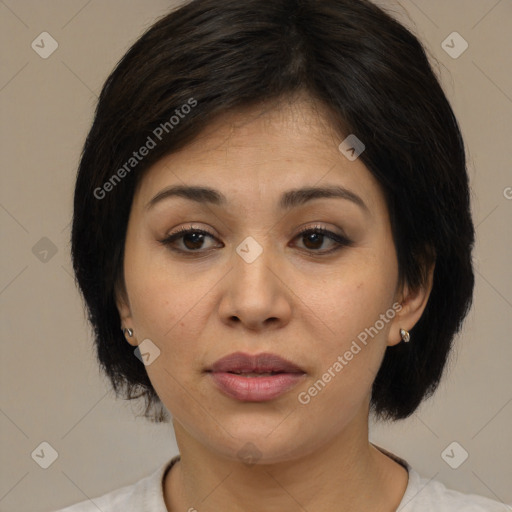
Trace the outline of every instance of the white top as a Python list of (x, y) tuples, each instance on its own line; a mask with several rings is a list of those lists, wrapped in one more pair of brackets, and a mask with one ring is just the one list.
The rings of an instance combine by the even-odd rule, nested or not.
[[(480, 496), (472, 494), (464, 494), (447, 488), (440, 482), (423, 478), (404, 460), (381, 448), (376, 447), (405, 467), (409, 473), (409, 481), (404, 495), (396, 512), (510, 512), (512, 508), (502, 503)], [(165, 475), (179, 458), (178, 454), (152, 474), (131, 485), (119, 489), (92, 500), (87, 500), (54, 512), (119, 512), (168, 512), (164, 501), (163, 488), (163, 483)]]

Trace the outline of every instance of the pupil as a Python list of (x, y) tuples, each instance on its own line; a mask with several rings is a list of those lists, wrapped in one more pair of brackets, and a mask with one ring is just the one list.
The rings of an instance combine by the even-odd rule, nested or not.
[[(312, 233), (308, 235), (306, 235), (305, 242), (305, 246), (309, 248), (316, 248), (321, 247), (323, 240), (323, 234), (316, 233)], [(311, 241), (312, 245), (309, 245)]]
[[(204, 235), (200, 233), (192, 233), (184, 236), (183, 241), (185, 245), (188, 249), (197, 249), (201, 248), (203, 240)], [(191, 242), (191, 244), (190, 244), (186, 242)]]

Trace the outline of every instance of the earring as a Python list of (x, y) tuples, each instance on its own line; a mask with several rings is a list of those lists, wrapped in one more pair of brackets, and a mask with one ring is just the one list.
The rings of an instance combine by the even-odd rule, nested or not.
[(125, 336), (128, 334), (128, 337), (133, 337), (133, 330), (130, 328), (126, 328), (122, 329), (122, 331)]
[(406, 330), (401, 328), (400, 331), (400, 335), (404, 343), (405, 341), (406, 343), (410, 341), (410, 333)]

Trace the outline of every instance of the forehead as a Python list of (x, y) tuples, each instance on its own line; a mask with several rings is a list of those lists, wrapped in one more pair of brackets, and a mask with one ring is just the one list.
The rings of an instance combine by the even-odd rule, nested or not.
[(333, 127), (324, 108), (308, 100), (298, 101), (248, 108), (223, 114), (207, 125), (195, 139), (185, 147), (163, 158), (147, 170), (139, 185), (136, 196), (144, 204), (163, 188), (173, 184), (207, 185), (220, 190), (228, 197), (242, 194), (246, 200), (250, 197), (256, 197), (260, 201), (274, 197), (287, 189), (302, 186), (318, 186), (336, 183), (355, 190), (359, 194), (365, 195), (369, 203), (379, 201), (380, 187), (360, 159), (350, 161), (341, 154), (338, 147), (343, 138)]

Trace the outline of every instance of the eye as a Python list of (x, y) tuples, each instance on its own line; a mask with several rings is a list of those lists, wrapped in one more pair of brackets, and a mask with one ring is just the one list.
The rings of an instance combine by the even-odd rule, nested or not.
[[(174, 251), (182, 253), (201, 253), (216, 248), (222, 248), (223, 244), (217, 240), (215, 236), (206, 230), (190, 227), (183, 227), (168, 236), (159, 242)], [(298, 247), (309, 252), (320, 254), (326, 254), (334, 252), (344, 247), (352, 245), (352, 241), (342, 235), (335, 233), (320, 226), (303, 228), (294, 239), (302, 240), (304, 247)], [(209, 246), (205, 243), (208, 239), (219, 242)], [(327, 241), (332, 248), (324, 248)]]
[[(163, 245), (167, 246), (172, 250), (179, 252), (203, 252), (206, 250), (211, 249), (215, 246), (207, 247), (205, 249), (205, 241), (208, 239), (217, 240), (211, 233), (202, 229), (192, 228), (182, 228), (166, 237), (165, 239), (158, 241)], [(178, 244), (179, 247), (176, 246), (176, 242), (180, 242)]]
[[(316, 226), (312, 227), (307, 227), (301, 230), (299, 234), (294, 239), (302, 239), (305, 250), (323, 254), (331, 253), (336, 251), (343, 247), (352, 245), (352, 241), (342, 235), (335, 233), (320, 226)], [(326, 241), (330, 243), (331, 249), (326, 250), (324, 244)], [(318, 250), (323, 248), (325, 250)]]

